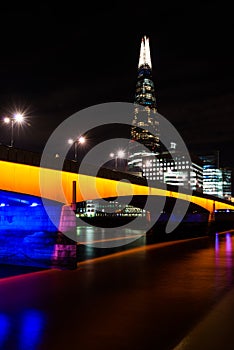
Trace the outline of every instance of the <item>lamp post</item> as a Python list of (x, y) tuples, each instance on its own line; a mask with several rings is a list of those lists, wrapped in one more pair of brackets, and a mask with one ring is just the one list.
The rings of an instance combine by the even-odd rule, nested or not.
[(13, 147), (14, 143), (14, 125), (17, 124), (22, 124), (24, 121), (24, 115), (20, 113), (16, 113), (11, 117), (5, 117), (3, 120), (5, 124), (10, 124), (11, 128), (11, 134), (10, 147)]
[(116, 153), (110, 153), (110, 157), (115, 159), (115, 168), (117, 171), (118, 163), (118, 158), (122, 159), (123, 157), (124, 159), (125, 153), (123, 150), (120, 150)]
[(75, 161), (77, 161), (78, 151), (78, 144), (84, 144), (86, 141), (85, 137), (82, 136), (78, 138), (79, 139), (74, 140), (70, 138), (68, 141), (68, 144), (72, 145), (73, 143), (74, 145), (74, 155)]

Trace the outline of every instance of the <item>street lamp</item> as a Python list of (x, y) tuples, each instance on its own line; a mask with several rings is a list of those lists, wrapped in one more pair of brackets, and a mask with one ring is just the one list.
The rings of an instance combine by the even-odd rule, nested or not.
[(77, 157), (78, 153), (77, 155), (78, 151), (77, 153), (78, 144), (84, 144), (86, 141), (85, 137), (82, 136), (80, 137), (79, 138), (74, 140), (70, 138), (69, 140), (68, 138), (68, 144), (73, 145), (74, 143), (74, 155), (75, 161), (77, 161)]
[(14, 125), (17, 124), (22, 124), (24, 121), (24, 115), (21, 113), (16, 113), (11, 117), (5, 117), (3, 120), (5, 124), (10, 124), (11, 126), (11, 136), (10, 147), (13, 147), (14, 141)]
[(115, 159), (115, 169), (117, 169), (118, 162), (118, 158), (122, 159), (123, 157), (124, 159), (125, 154), (124, 150), (120, 150), (118, 151), (117, 152), (117, 153), (110, 152), (112, 153), (110, 153), (110, 157)]

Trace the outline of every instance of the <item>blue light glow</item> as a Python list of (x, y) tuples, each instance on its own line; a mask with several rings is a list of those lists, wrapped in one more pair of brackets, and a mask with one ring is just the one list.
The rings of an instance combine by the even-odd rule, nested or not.
[(216, 233), (215, 238), (215, 253), (217, 254), (219, 250), (219, 237), (218, 233)]
[[(43, 267), (50, 267), (54, 258), (55, 246), (57, 239), (57, 234), (58, 228), (50, 219), (43, 205), (41, 198), (29, 195), (5, 191), (0, 190), (0, 236), (1, 240), (0, 259), (0, 263), (4, 263), (18, 265), (25, 265)], [(54, 216), (54, 219), (59, 223), (61, 212), (61, 208), (62, 204), (57, 202), (48, 200), (49, 210), (51, 210)]]
[(33, 350), (38, 349), (41, 339), (45, 325), (45, 315), (41, 312), (37, 310), (27, 310), (22, 316), (21, 324), (22, 326), (20, 334), (20, 344), (19, 349), (26, 350)]
[[(41, 198), (29, 195), (5, 191), (0, 190), (0, 219), (1, 223), (0, 227), (0, 231), (6, 232), (8, 230), (13, 231), (19, 230), (36, 231), (41, 231), (54, 232), (58, 229), (56, 227), (50, 220), (43, 205), (42, 199)], [(57, 217), (59, 223), (59, 220), (61, 209), (62, 204), (57, 202), (47, 200), (53, 210), (55, 217)]]
[(9, 333), (10, 323), (8, 317), (5, 315), (0, 313), (0, 348), (4, 349), (3, 345), (7, 339)]

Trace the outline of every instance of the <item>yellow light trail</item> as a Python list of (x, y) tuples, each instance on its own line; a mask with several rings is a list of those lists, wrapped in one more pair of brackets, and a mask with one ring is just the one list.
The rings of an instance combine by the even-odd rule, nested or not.
[[(77, 181), (77, 188), (76, 201), (78, 202), (90, 199), (106, 198), (111, 197), (138, 195), (143, 195), (164, 196), (176, 198), (194, 203), (206, 209), (212, 213), (214, 209), (234, 209), (234, 204), (221, 202), (218, 198), (216, 200), (183, 193), (179, 193), (162, 189), (113, 180), (68, 172), (49, 169), (41, 169), (40, 167), (3, 161), (0, 161), (0, 171), (1, 175), (0, 186), (1, 190), (11, 191), (21, 193), (28, 194), (53, 200), (70, 205), (72, 202), (72, 185), (73, 181)], [(43, 186), (43, 194), (41, 190), (40, 178), (42, 172), (45, 179)], [(59, 183), (62, 190), (57, 189)]]

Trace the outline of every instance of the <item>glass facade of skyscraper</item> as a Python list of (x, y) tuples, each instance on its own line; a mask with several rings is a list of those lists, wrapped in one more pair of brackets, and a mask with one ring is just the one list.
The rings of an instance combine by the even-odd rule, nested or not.
[(213, 168), (215, 169), (207, 168), (203, 168), (203, 193), (204, 193), (216, 196), (222, 198), (223, 196), (223, 186), (222, 175), (222, 171), (219, 169)]
[(226, 199), (231, 200), (232, 192), (232, 170), (227, 168), (219, 168), (219, 152), (216, 151), (210, 154), (204, 155), (199, 156), (203, 163), (203, 193), (213, 195), (222, 198)]
[(228, 168), (221, 168), (223, 181), (223, 197), (226, 199), (231, 200), (232, 194), (232, 169)]

